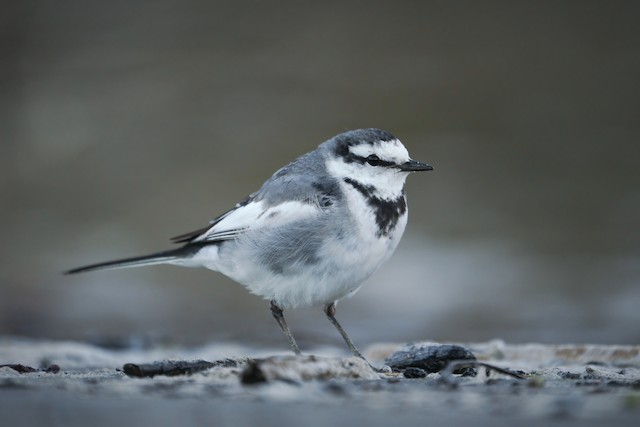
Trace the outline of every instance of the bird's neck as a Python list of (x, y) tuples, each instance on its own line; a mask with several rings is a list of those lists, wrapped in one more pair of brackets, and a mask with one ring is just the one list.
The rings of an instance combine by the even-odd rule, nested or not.
[(406, 174), (400, 173), (390, 173), (390, 174), (367, 176), (368, 175), (361, 175), (356, 178), (352, 176), (340, 178), (345, 182), (365, 196), (388, 201), (392, 201), (396, 200), (400, 197), (404, 197), (404, 185), (406, 178)]
[[(402, 224), (406, 223), (406, 216), (407, 208), (404, 190), (400, 188), (400, 192), (392, 197), (381, 197), (375, 186), (365, 185), (351, 178), (343, 178), (345, 191), (352, 194), (351, 199), (356, 212), (371, 212), (372, 218), (375, 222), (376, 228), (375, 234), (377, 238), (385, 238), (392, 237), (401, 219), (405, 218)], [(401, 225), (400, 236), (405, 226)]]

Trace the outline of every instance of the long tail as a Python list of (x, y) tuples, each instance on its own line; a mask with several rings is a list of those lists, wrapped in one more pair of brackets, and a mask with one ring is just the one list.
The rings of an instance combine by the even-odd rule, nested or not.
[(188, 258), (198, 252), (203, 247), (200, 245), (188, 245), (175, 249), (137, 257), (132, 257), (93, 264), (65, 271), (64, 274), (72, 274), (102, 270), (118, 269), (153, 265), (170, 263), (182, 259)]

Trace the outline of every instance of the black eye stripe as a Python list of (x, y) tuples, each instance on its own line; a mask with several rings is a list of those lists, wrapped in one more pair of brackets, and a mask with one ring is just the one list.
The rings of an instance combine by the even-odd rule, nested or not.
[(372, 166), (391, 167), (397, 166), (396, 163), (379, 159), (376, 155), (371, 155), (367, 157), (356, 155), (352, 153), (347, 149), (343, 151), (336, 152), (337, 155), (342, 158), (345, 163), (353, 163), (364, 164), (366, 163)]
[(379, 166), (386, 167), (393, 166), (396, 164), (395, 163), (387, 161), (381, 160), (377, 155), (373, 154), (366, 157), (368, 158), (363, 158), (365, 162), (372, 166)]

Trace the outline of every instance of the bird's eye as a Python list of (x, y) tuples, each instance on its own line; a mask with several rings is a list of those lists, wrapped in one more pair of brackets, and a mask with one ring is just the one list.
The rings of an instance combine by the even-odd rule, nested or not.
[(367, 163), (372, 166), (377, 166), (381, 164), (381, 161), (377, 155), (373, 154), (371, 155), (369, 155), (366, 159)]

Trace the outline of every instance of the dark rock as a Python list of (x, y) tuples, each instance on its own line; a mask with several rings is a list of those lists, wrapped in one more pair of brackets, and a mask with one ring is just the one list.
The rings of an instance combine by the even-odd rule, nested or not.
[(60, 371), (60, 367), (54, 364), (49, 366), (45, 369), (38, 369), (28, 366), (20, 364), (4, 364), (0, 366), (1, 367), (7, 367), (12, 369), (20, 373), (29, 373), (38, 372), (53, 373), (57, 373)]
[(53, 364), (44, 369), (45, 374), (46, 373), (59, 373), (60, 369), (60, 366), (56, 364)]
[(427, 376), (427, 372), (420, 368), (411, 367), (404, 369), (402, 372), (405, 378), (411, 379), (418, 378), (423, 378)]
[(20, 373), (28, 373), (37, 372), (38, 370), (32, 367), (23, 365), (21, 364), (2, 364), (4, 365), (0, 365), (0, 369), (2, 367), (7, 367), (12, 369)]
[[(477, 361), (475, 355), (468, 349), (462, 346), (445, 344), (444, 345), (432, 344), (410, 344), (386, 359), (384, 363), (390, 367), (396, 372), (401, 372), (405, 371), (409, 368), (418, 368), (424, 371), (426, 374), (439, 372), (445, 368), (450, 362), (467, 360), (468, 361)], [(453, 371), (454, 374), (473, 375), (475, 372), (474, 368), (464, 367)]]
[(264, 373), (260, 367), (258, 361), (252, 359), (248, 365), (242, 372), (240, 377), (242, 384), (250, 385), (264, 383), (268, 381)]
[(157, 375), (173, 376), (193, 374), (193, 373), (206, 370), (213, 367), (218, 366), (216, 363), (209, 362), (202, 360), (198, 360), (194, 361), (160, 361), (147, 364), (138, 364), (128, 363), (123, 366), (123, 372), (127, 375), (133, 377), (153, 377)]

